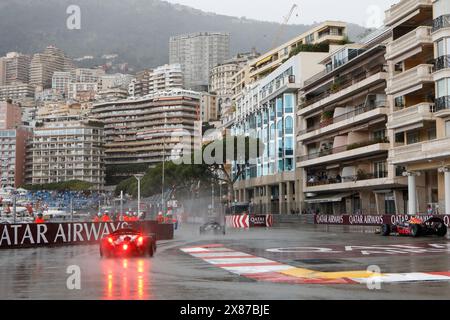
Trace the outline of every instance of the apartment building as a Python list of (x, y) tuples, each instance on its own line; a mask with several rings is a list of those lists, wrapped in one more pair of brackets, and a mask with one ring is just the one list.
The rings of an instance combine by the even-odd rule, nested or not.
[(403, 0), (389, 9), (386, 13), (385, 23), (392, 31), (392, 38), (387, 48), (386, 58), (389, 68), (389, 76), (387, 92), (391, 112), (388, 125), (391, 148), (388, 161), (409, 180), (403, 191), (403, 198), (397, 202), (398, 210), (412, 214), (430, 212), (450, 215), (450, 115), (449, 110), (450, 104), (450, 3), (446, 0)]
[(134, 77), (133, 76), (128, 74), (116, 73), (117, 74), (106, 75), (102, 75), (98, 77), (98, 89), (99, 91), (103, 91), (114, 88), (126, 88), (128, 89), (129, 84), (130, 84)]
[(54, 72), (58, 72), (69, 71), (72, 66), (69, 59), (68, 59), (63, 51), (53, 46), (50, 46), (45, 49), (43, 53), (38, 53), (34, 55), (31, 61), (30, 68), (30, 84), (36, 87), (39, 92), (45, 89), (51, 88), (52, 84), (52, 78)]
[(32, 154), (32, 184), (42, 184), (55, 183), (74, 180), (79, 180), (91, 183), (94, 190), (100, 191), (104, 189), (105, 171), (104, 134), (103, 123), (96, 121), (90, 120), (77, 114), (73, 115), (68, 114), (64, 115), (51, 115), (40, 118), (41, 124), (35, 128), (30, 151)]
[(201, 95), (200, 105), (201, 115), (202, 122), (207, 123), (218, 121), (220, 117), (217, 106), (217, 96), (214, 94), (203, 92)]
[(321, 63), (325, 69), (306, 81), (300, 93), (301, 96), (297, 113), (298, 119), (297, 142), (298, 146), (297, 175), (299, 190), (298, 199), (303, 212), (329, 214), (388, 214), (403, 213), (401, 207), (397, 207), (396, 202), (403, 198), (403, 188), (406, 182), (405, 178), (395, 170), (394, 166), (388, 164), (388, 156), (390, 148), (390, 138), (386, 128), (390, 110), (386, 90), (388, 74), (385, 57), (387, 44), (391, 36), (391, 29), (383, 28), (370, 35), (360, 44), (348, 44), (328, 55)]
[(147, 166), (155, 165), (172, 156), (174, 151), (182, 141), (182, 134), (187, 134), (193, 136), (196, 132), (196, 122), (200, 122), (200, 93), (178, 89), (163, 91), (139, 98), (131, 98), (121, 101), (98, 103), (94, 104), (91, 113), (93, 117), (105, 123), (106, 161), (107, 166), (134, 165), (140, 164)]
[(5, 101), (9, 99), (16, 101), (18, 101), (29, 98), (34, 98), (35, 96), (35, 88), (31, 85), (29, 84), (17, 83), (15, 84), (8, 85), (2, 86), (0, 86), (0, 101)]
[(0, 186), (1, 188), (10, 187), (18, 188), (24, 184), (25, 180), (25, 166), (26, 142), (31, 133), (28, 129), (22, 126), (21, 114), (21, 110), (20, 106), (6, 102), (0, 102)]
[[(305, 80), (323, 69), (319, 62), (326, 57), (329, 53), (313, 52), (302, 52), (289, 59), (268, 76), (246, 87), (236, 103), (235, 119), (231, 130), (233, 135), (246, 136), (259, 139), (265, 146), (264, 155), (246, 168), (243, 177), (235, 184), (235, 199), (239, 202), (250, 203), (253, 212), (262, 214), (271, 213), (275, 214), (280, 213), (285, 214), (297, 209), (296, 205), (295, 166), (295, 137), (296, 119), (295, 114), (298, 90), (303, 86)], [(236, 174), (236, 166), (234, 166), (232, 174)]]
[(0, 58), (0, 86), (10, 85), (20, 83), (27, 84), (29, 81), (29, 77), (31, 58), (30, 56), (15, 52), (11, 52), (6, 54), (6, 56)]
[(184, 78), (184, 88), (197, 91), (208, 91), (210, 72), (212, 68), (228, 59), (230, 55), (229, 51), (230, 43), (230, 35), (226, 33), (202, 32), (176, 36), (170, 38), (170, 53), (170, 64), (180, 64)]
[(54, 72), (52, 78), (52, 90), (57, 91), (58, 93), (63, 95), (67, 97), (68, 95), (69, 90), (69, 86), (71, 82), (72, 76), (70, 72)]
[[(233, 88), (233, 77), (244, 68), (249, 61), (257, 58), (260, 54), (253, 50), (252, 52), (246, 53), (240, 53), (231, 59), (227, 60), (211, 69), (210, 78), (210, 86), (209, 91), (217, 96), (217, 111), (221, 118), (225, 119), (229, 117), (233, 112), (232, 108)], [(225, 120), (222, 124), (222, 126), (228, 122)]]
[(153, 70), (144, 70), (137, 73), (136, 78), (131, 81), (128, 88), (129, 94), (131, 97), (143, 96), (160, 91), (165, 91), (175, 89), (183, 89), (183, 73), (180, 64), (173, 64), (171, 65), (166, 65), (158, 67)]

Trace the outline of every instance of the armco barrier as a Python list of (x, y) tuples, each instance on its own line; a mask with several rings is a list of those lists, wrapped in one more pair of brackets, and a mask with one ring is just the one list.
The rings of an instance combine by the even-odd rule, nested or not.
[(86, 222), (74, 223), (59, 223), (37, 224), (6, 224), (0, 225), (0, 249), (37, 247), (41, 246), (72, 245), (92, 244), (96, 243), (105, 236), (113, 232), (118, 229), (130, 227), (147, 234), (152, 233), (156, 235), (157, 240), (171, 240), (174, 236), (174, 228), (173, 224), (159, 224), (155, 221), (146, 221), (144, 222), (121, 222), (99, 223)]
[(245, 229), (259, 227), (273, 227), (273, 215), (243, 215), (230, 215), (226, 216), (226, 223), (227, 227), (234, 228), (238, 228)]
[[(369, 226), (380, 226), (383, 224), (395, 224), (395, 223), (408, 221), (412, 217), (407, 215), (315, 215), (315, 224), (334, 225), (346, 225)], [(414, 216), (423, 220), (427, 220), (433, 217), (438, 217), (442, 219), (448, 228), (450, 225), (450, 216), (446, 215), (436, 215), (438, 216), (430, 215), (419, 215)]]

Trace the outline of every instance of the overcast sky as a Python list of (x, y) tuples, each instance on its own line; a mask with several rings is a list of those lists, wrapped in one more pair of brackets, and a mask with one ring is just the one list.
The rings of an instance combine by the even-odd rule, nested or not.
[(368, 27), (380, 27), (384, 18), (384, 11), (400, 0), (347, 0), (343, 1), (329, 0), (305, 0), (301, 1), (295, 0), (165, 0), (173, 3), (177, 3), (189, 6), (206, 11), (233, 16), (269, 21), (282, 22), (289, 11), (293, 4), (299, 5), (299, 9), (296, 10), (290, 21), (291, 24), (309, 24), (316, 22), (327, 20), (337, 20), (356, 23)]

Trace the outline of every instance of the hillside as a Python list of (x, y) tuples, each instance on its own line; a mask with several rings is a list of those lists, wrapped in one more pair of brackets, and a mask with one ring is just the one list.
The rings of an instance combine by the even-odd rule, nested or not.
[[(184, 33), (200, 31), (217, 31), (228, 32), (232, 35), (231, 54), (244, 51), (249, 51), (254, 47), (261, 52), (268, 51), (280, 24), (245, 19), (207, 13), (195, 9), (158, 0), (76, 0), (81, 9), (81, 30), (67, 30), (66, 25), (67, 15), (66, 10), (69, 5), (74, 4), (73, 0), (10, 0), (0, 2), (0, 55), (10, 51), (19, 51), (25, 53), (32, 53), (40, 51), (51, 43), (65, 50), (72, 57), (93, 56), (97, 58), (105, 54), (119, 54), (118, 62), (129, 62), (130, 66), (137, 68), (154, 67), (168, 62), (168, 42), (170, 36)], [(281, 43), (309, 29), (310, 25), (290, 25), (285, 28), (283, 37), (278, 41)], [(361, 26), (349, 24), (349, 39), (356, 39), (367, 30)]]

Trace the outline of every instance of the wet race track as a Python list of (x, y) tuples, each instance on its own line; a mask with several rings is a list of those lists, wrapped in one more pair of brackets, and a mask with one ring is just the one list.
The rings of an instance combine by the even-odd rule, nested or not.
[[(418, 239), (393, 237), (385, 238), (375, 234), (369, 229), (350, 229), (343, 227), (288, 225), (272, 229), (231, 230), (224, 236), (199, 236), (198, 226), (184, 225), (176, 231), (175, 240), (160, 243), (155, 258), (103, 259), (99, 257), (98, 246), (81, 246), (12, 250), (0, 250), (0, 299), (189, 299), (196, 300), (215, 299), (224, 300), (249, 299), (450, 299), (450, 240), (431, 237)], [(70, 287), (71, 277), (74, 266), (80, 271), (80, 289)]]

